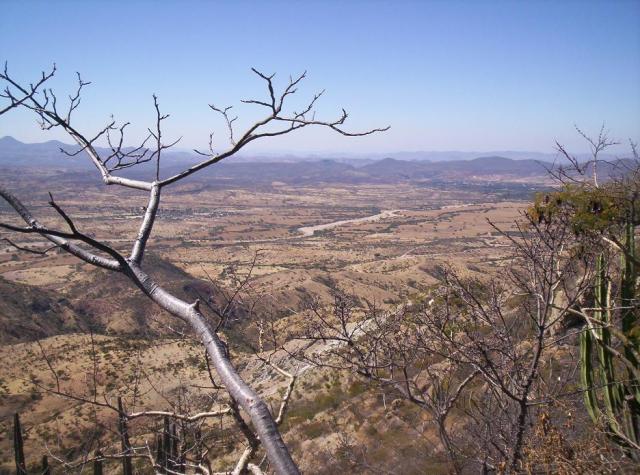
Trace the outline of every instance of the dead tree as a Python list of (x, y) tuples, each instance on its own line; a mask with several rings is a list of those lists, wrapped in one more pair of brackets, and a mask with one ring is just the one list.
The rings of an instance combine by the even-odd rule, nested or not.
[[(296, 357), (311, 363), (340, 370), (347, 369), (381, 386), (390, 388), (403, 399), (425, 411), (433, 422), (454, 471), (461, 472), (470, 465), (478, 469), (515, 472), (520, 471), (526, 439), (536, 412), (564, 393), (577, 364), (554, 368), (554, 353), (566, 338), (556, 330), (575, 306), (585, 298), (593, 283), (593, 248), (583, 237), (584, 250), (578, 256), (570, 212), (565, 212), (548, 221), (540, 221), (525, 213), (515, 233), (502, 234), (511, 242), (513, 253), (508, 264), (500, 270), (500, 278), (475, 278), (450, 269), (443, 269), (440, 284), (431, 289), (422, 301), (385, 310), (371, 306), (360, 310), (348, 296), (337, 292), (335, 304), (328, 310), (312, 306), (313, 317), (298, 338), (310, 342)], [(453, 410), (461, 416), (455, 426), (449, 417)]]
[[(328, 309), (313, 305), (306, 329), (295, 336), (309, 343), (295, 354), (300, 360), (337, 370), (349, 370), (374, 383), (391, 389), (405, 400), (425, 411), (433, 422), (454, 472), (463, 472), (470, 464), (475, 471), (519, 472), (530, 466), (540, 470), (540, 460), (524, 460), (537, 416), (545, 416), (555, 402), (572, 399), (572, 410), (585, 413), (575, 389), (580, 357), (576, 347), (564, 344), (590, 331), (602, 341), (605, 328), (613, 333), (616, 329), (595, 320), (590, 314), (601, 310), (594, 302), (594, 287), (598, 279), (598, 257), (610, 247), (625, 257), (624, 262), (637, 261), (636, 254), (620, 240), (621, 228), (630, 213), (637, 217), (639, 160), (633, 143), (633, 160), (612, 164), (599, 157), (612, 142), (602, 130), (597, 139), (589, 141), (593, 148), (592, 159), (582, 164), (559, 146), (559, 151), (569, 159), (570, 167), (552, 169), (552, 176), (558, 180), (559, 192), (540, 196), (516, 224), (516, 232), (499, 232), (511, 245), (511, 256), (497, 278), (473, 277), (447, 267), (441, 273), (441, 281), (416, 302), (385, 310), (370, 305), (360, 309), (349, 296), (337, 291), (334, 305)], [(608, 343), (605, 349), (625, 364), (632, 382), (638, 370), (628, 363), (637, 359), (637, 350), (614, 348)], [(627, 296), (626, 305), (605, 306), (612, 314), (637, 313), (637, 300)], [(603, 388), (590, 386), (582, 389), (587, 394)], [(456, 426), (449, 416), (455, 410), (459, 416)], [(626, 336), (619, 331), (614, 335), (622, 341)], [(626, 326), (637, 329), (637, 319)], [(624, 441), (628, 447), (637, 448), (632, 441)], [(635, 280), (629, 286), (637, 287)]]
[[(164, 151), (178, 142), (165, 143), (162, 133), (162, 124), (169, 116), (161, 113), (157, 97), (153, 96), (157, 122), (139, 146), (130, 149), (124, 146), (127, 123), (118, 126), (113, 120), (92, 136), (85, 135), (72, 119), (74, 113), (80, 104), (82, 90), (89, 84), (78, 75), (78, 87), (69, 97), (68, 105), (64, 108), (54, 91), (46, 88), (46, 83), (56, 72), (55, 64), (50, 73), (43, 73), (33, 84), (22, 84), (11, 76), (6, 65), (0, 77), (6, 87), (1, 95), (7, 103), (0, 111), (1, 115), (19, 107), (30, 111), (37, 117), (43, 130), (62, 129), (77, 143), (79, 149), (66, 155), (86, 154), (97, 170), (104, 184), (121, 186), (148, 193), (148, 203), (131, 251), (127, 253), (91, 236), (77, 227), (72, 217), (51, 197), (49, 204), (58, 214), (67, 228), (53, 228), (43, 225), (5, 186), (0, 186), (0, 195), (21, 217), (26, 227), (2, 222), (1, 228), (17, 233), (35, 234), (47, 239), (61, 249), (94, 266), (125, 275), (151, 300), (175, 317), (186, 323), (195, 333), (205, 348), (222, 384), (231, 397), (249, 416), (258, 439), (264, 448), (271, 465), (278, 474), (297, 474), (298, 469), (282, 439), (276, 423), (267, 406), (254, 390), (244, 382), (230, 361), (226, 346), (201, 313), (199, 301), (189, 302), (180, 299), (168, 292), (150, 276), (143, 264), (144, 255), (160, 204), (161, 194), (170, 186), (206, 168), (234, 155), (253, 141), (287, 134), (309, 126), (324, 127), (346, 136), (362, 136), (385, 130), (373, 129), (359, 133), (348, 132), (342, 128), (348, 116), (344, 109), (335, 121), (322, 121), (315, 118), (314, 107), (322, 92), (315, 94), (300, 112), (286, 112), (285, 107), (288, 98), (295, 94), (306, 73), (291, 79), (281, 92), (277, 94), (273, 76), (252, 70), (266, 84), (269, 96), (265, 99), (253, 99), (242, 101), (266, 109), (266, 115), (240, 134), (235, 130), (231, 107), (218, 107), (212, 104), (208, 107), (222, 117), (228, 130), (230, 145), (225, 151), (215, 153), (211, 134), (208, 152), (197, 152), (204, 157), (202, 161), (172, 176), (161, 177), (161, 157)], [(149, 182), (116, 175), (118, 171), (147, 162), (155, 162), (155, 176)], [(105, 138), (111, 151), (106, 156), (97, 151), (97, 142)]]

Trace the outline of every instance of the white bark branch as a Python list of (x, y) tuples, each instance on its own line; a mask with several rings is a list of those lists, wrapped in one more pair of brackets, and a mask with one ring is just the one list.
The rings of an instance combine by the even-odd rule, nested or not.
[(130, 260), (136, 264), (140, 264), (142, 260), (147, 241), (151, 233), (157, 212), (160, 200), (160, 188), (156, 182), (154, 182), (150, 192), (149, 200), (140, 229), (131, 253)]
[(122, 271), (121, 263), (115, 257), (111, 259), (99, 256), (81, 248), (64, 237), (59, 235), (55, 235), (53, 230), (48, 230), (37, 221), (20, 201), (12, 194), (7, 190), (0, 186), (0, 195), (21, 217), (26, 222), (29, 227), (21, 230), (5, 225), (3, 227), (16, 230), (23, 232), (27, 231), (39, 234), (55, 244), (61, 248), (84, 261), (101, 268), (116, 271)]
[(126, 419), (133, 419), (142, 417), (146, 417), (167, 416), (174, 419), (182, 420), (188, 422), (193, 422), (202, 419), (218, 417), (229, 414), (231, 411), (230, 407), (222, 410), (215, 411), (203, 412), (192, 415), (186, 415), (168, 411), (156, 411), (152, 410), (148, 411), (143, 411), (126, 414)]

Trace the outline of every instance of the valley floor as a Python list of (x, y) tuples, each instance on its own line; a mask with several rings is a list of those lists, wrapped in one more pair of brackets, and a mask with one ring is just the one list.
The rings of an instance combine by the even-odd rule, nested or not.
[[(505, 264), (508, 243), (495, 227), (508, 232), (529, 201), (462, 189), (446, 190), (413, 184), (297, 186), (275, 184), (258, 189), (233, 189), (186, 185), (165, 197), (148, 250), (160, 282), (188, 295), (195, 288), (232, 287), (251, 270), (251, 291), (261, 310), (277, 317), (280, 328), (296, 328), (310, 299), (329, 305), (336, 287), (381, 306), (394, 306), (422, 292), (434, 283), (442, 265), (479, 275), (496, 273)], [(1, 452), (0, 467), (11, 467), (9, 431), (13, 412), (22, 412), (31, 460), (39, 459), (45, 448), (63, 457), (100, 425), (106, 426), (113, 417), (109, 410), (94, 412), (85, 405), (37, 389), (54, 385), (53, 367), (64, 390), (85, 396), (97, 374), (98, 392), (110, 396), (139, 394), (139, 406), (167, 408), (166, 399), (183, 392), (194, 404), (207, 398), (208, 376), (198, 347), (167, 332), (167, 321), (134, 290), (64, 254), (53, 251), (44, 256), (20, 253), (8, 245), (1, 245), (0, 256), (0, 288), (12, 293), (23, 292), (27, 299), (41, 304), (0, 311), (0, 324), (7, 328), (19, 321), (34, 320), (21, 337), (6, 337), (0, 350)], [(443, 465), (428, 423), (408, 407), (396, 404), (389, 413), (390, 396), (371, 390), (353, 378), (324, 370), (304, 371), (298, 380), (285, 425), (285, 436), (303, 467), (311, 473), (329, 473), (332, 465), (324, 458), (349, 437), (371, 444), (368, 460), (392, 467), (397, 453), (434, 453), (427, 459), (432, 469)], [(132, 244), (144, 204), (142, 195), (111, 196), (92, 186), (81, 192), (65, 187), (55, 197), (81, 228), (123, 250)], [(241, 352), (244, 345), (257, 341), (255, 323), (238, 321), (228, 336), (248, 378), (266, 398), (276, 402), (288, 382)], [(43, 193), (29, 193), (25, 184), (18, 181), (15, 188), (48, 224), (55, 220)], [(237, 440), (221, 438), (221, 466), (237, 457)], [(0, 208), (0, 221), (15, 222), (7, 208)], [(15, 241), (36, 248), (42, 245), (32, 238)], [(420, 473), (425, 469), (422, 462), (402, 473)], [(37, 323), (57, 318), (55, 328)], [(92, 343), (86, 329), (99, 329)]]

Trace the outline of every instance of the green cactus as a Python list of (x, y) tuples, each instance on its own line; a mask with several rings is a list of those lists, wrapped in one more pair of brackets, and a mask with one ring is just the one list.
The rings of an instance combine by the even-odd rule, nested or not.
[(597, 402), (597, 397), (594, 382), (594, 370), (591, 357), (593, 344), (593, 338), (590, 330), (585, 330), (580, 335), (580, 358), (581, 362), (580, 369), (581, 384), (584, 389), (585, 404), (590, 417), (594, 422), (600, 420), (600, 411)]
[[(611, 293), (611, 283), (607, 274), (608, 261), (604, 254), (599, 255), (596, 262), (596, 279), (594, 287), (594, 309), (593, 316), (580, 338), (581, 382), (584, 390), (585, 404), (590, 416), (595, 423), (604, 425), (614, 441), (629, 450), (631, 455), (638, 458), (637, 448), (639, 440), (640, 416), (640, 384), (638, 380), (638, 313), (635, 305), (637, 272), (636, 268), (634, 227), (632, 219), (625, 226), (625, 239), (621, 265), (620, 299), (621, 307), (620, 315), (621, 329), (617, 328), (613, 317)], [(618, 359), (624, 363), (626, 371), (617, 364)], [(621, 353), (616, 349), (620, 346), (624, 349)]]

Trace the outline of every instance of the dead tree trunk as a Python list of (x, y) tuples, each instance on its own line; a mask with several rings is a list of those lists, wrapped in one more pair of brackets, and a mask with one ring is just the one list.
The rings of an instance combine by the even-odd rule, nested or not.
[[(131, 150), (122, 146), (126, 124), (118, 128), (113, 121), (92, 139), (81, 134), (71, 123), (71, 116), (80, 103), (80, 90), (88, 84), (78, 76), (78, 88), (75, 96), (70, 96), (71, 101), (66, 114), (59, 113), (53, 91), (48, 89), (44, 99), (40, 99), (38, 88), (55, 74), (55, 69), (48, 75), (43, 73), (40, 81), (24, 86), (11, 78), (6, 67), (0, 78), (7, 85), (2, 96), (10, 101), (10, 105), (0, 110), (0, 115), (20, 106), (34, 113), (45, 131), (60, 126), (80, 147), (80, 151), (68, 155), (86, 152), (105, 183), (149, 192), (149, 201), (130, 255), (126, 257), (114, 248), (79, 231), (72, 220), (52, 198), (49, 203), (64, 220), (70, 230), (64, 231), (50, 229), (40, 224), (13, 194), (0, 187), (0, 196), (11, 205), (27, 224), (26, 228), (0, 223), (0, 227), (11, 231), (39, 234), (71, 254), (95, 266), (125, 274), (152, 300), (169, 313), (189, 324), (204, 346), (230, 397), (249, 414), (255, 431), (275, 472), (279, 474), (295, 475), (299, 472), (286, 447), (267, 405), (243, 380), (230, 362), (226, 347), (198, 309), (198, 302), (190, 303), (181, 300), (162, 289), (141, 267), (144, 253), (157, 213), (162, 189), (235, 154), (252, 141), (286, 134), (307, 126), (326, 127), (345, 136), (362, 136), (389, 129), (373, 129), (358, 133), (346, 132), (342, 127), (348, 115), (344, 108), (340, 117), (333, 121), (316, 121), (314, 107), (322, 93), (316, 94), (301, 112), (287, 112), (283, 110), (287, 97), (295, 93), (300, 82), (306, 77), (306, 72), (294, 79), (276, 96), (272, 77), (251, 69), (268, 84), (269, 100), (248, 100), (243, 102), (266, 108), (266, 115), (240, 134), (236, 134), (232, 126), (236, 119), (229, 116), (229, 108), (220, 109), (210, 104), (211, 109), (222, 116), (227, 126), (231, 145), (226, 151), (216, 154), (210, 142), (209, 153), (198, 152), (205, 157), (201, 162), (167, 178), (160, 178), (160, 157), (162, 152), (176, 143), (166, 145), (162, 143), (161, 123), (169, 116), (160, 113), (157, 97), (153, 96), (157, 116), (154, 130), (149, 129), (149, 135), (140, 146)], [(155, 159), (156, 165), (154, 181), (144, 181), (115, 176), (114, 172)], [(102, 157), (94, 145), (97, 138), (110, 133), (120, 133), (120, 142), (112, 146), (112, 155)], [(120, 417), (123, 452), (128, 453), (130, 449), (126, 432), (126, 420)], [(156, 148), (149, 155), (145, 143), (152, 137)], [(131, 474), (130, 457), (125, 457), (124, 467), (125, 475)], [(162, 441), (164, 455), (172, 449)], [(80, 247), (77, 242), (91, 248)]]
[[(216, 333), (199, 310), (197, 301), (191, 304), (180, 299), (167, 292), (137, 265), (130, 264), (127, 273), (145, 294), (161, 307), (189, 324), (207, 350), (214, 366), (230, 396), (249, 414), (255, 430), (270, 459), (274, 469), (278, 473), (298, 473), (298, 469), (290, 456), (271, 413), (268, 407), (260, 397), (243, 380), (230, 362), (226, 348)], [(168, 451), (166, 445), (163, 450)]]

